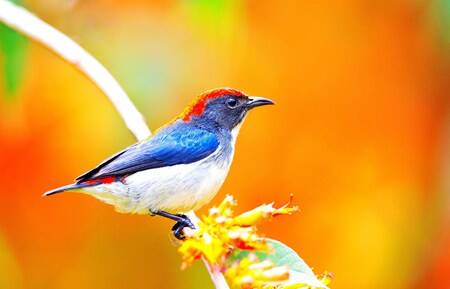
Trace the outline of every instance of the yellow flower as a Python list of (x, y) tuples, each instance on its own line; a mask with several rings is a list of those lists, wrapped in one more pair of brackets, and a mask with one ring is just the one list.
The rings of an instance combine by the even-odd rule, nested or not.
[(210, 209), (208, 215), (201, 218), (197, 225), (198, 229), (185, 240), (179, 248), (179, 252), (183, 255), (183, 263), (182, 267), (184, 268), (203, 256), (210, 264), (222, 266), (228, 255), (236, 248), (247, 250), (270, 251), (269, 247), (261, 237), (257, 235), (255, 224), (264, 219), (269, 219), (275, 216), (290, 214), (299, 210), (297, 207), (289, 207), (289, 204), (277, 209), (273, 207), (273, 204), (265, 204), (235, 217), (233, 209), (236, 205), (236, 201), (232, 196), (228, 195), (218, 206)]
[[(231, 267), (226, 270), (225, 275), (227, 278), (232, 289), (256, 289), (275, 288), (278, 282), (288, 280), (289, 276), (289, 268), (286, 266), (280, 266), (276, 267), (270, 260), (259, 261), (257, 257), (253, 254), (248, 255), (250, 256), (244, 258), (239, 261), (232, 264)], [(272, 285), (267, 285), (274, 282), (276, 282)]]
[(274, 216), (281, 215), (289, 215), (293, 213), (299, 211), (297, 206), (292, 207), (288, 207), (288, 204), (278, 209), (274, 208), (272, 203), (270, 204), (264, 204), (250, 211), (244, 213), (236, 217), (235, 217), (233, 221), (235, 225), (242, 226), (252, 226), (256, 224), (261, 220), (270, 218)]

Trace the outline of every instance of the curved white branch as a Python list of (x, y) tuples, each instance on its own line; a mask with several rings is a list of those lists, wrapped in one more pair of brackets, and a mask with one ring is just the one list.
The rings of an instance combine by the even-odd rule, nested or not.
[(112, 103), (124, 120), (127, 126), (138, 140), (146, 139), (151, 133), (142, 116), (130, 100), (125, 92), (116, 80), (103, 65), (76, 43), (64, 34), (49, 25), (23, 8), (5, 0), (0, 0), (0, 20), (12, 28), (41, 43), (70, 63), (74, 65), (81, 71), (102, 90)]
[[(151, 135), (151, 133), (142, 116), (136, 108), (120, 85), (104, 66), (88, 53), (80, 46), (64, 34), (49, 25), (25, 9), (5, 0), (0, 0), (0, 21), (42, 44), (46, 46), (68, 62), (74, 65), (99, 87), (110, 100), (123, 119), (130, 130), (138, 140), (142, 140)], [(230, 289), (223, 275), (219, 269), (213, 267), (203, 258), (206, 267), (216, 288), (219, 289)], [(190, 217), (196, 220), (198, 220), (194, 212), (189, 212)]]

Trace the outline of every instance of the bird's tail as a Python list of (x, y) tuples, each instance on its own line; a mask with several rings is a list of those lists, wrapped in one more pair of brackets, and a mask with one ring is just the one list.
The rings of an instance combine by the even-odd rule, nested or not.
[(58, 193), (69, 191), (73, 191), (82, 189), (86, 187), (92, 186), (92, 184), (80, 183), (74, 183), (76, 184), (72, 184), (64, 186), (48, 191), (43, 194), (43, 196), (49, 196)]

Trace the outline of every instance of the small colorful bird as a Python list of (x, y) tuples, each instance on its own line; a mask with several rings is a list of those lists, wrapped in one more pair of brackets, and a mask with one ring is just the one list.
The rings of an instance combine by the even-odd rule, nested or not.
[(45, 196), (68, 191), (85, 193), (114, 206), (118, 212), (159, 215), (177, 221), (172, 230), (176, 238), (183, 239), (183, 230), (186, 226), (194, 228), (193, 224), (184, 213), (197, 209), (210, 201), (221, 187), (228, 173), (233, 157), (236, 138), (243, 121), (249, 110), (259, 106), (274, 104), (271, 100), (259, 97), (251, 97), (237, 90), (226, 87), (205, 92), (196, 98), (192, 105), (174, 120), (161, 128), (151, 137), (128, 147), (104, 161), (95, 168), (78, 177), (75, 183), (46, 192)]

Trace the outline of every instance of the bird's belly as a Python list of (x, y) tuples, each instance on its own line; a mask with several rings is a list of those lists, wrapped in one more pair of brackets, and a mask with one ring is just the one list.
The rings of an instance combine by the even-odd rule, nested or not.
[(220, 188), (227, 175), (229, 168), (229, 162), (224, 163), (208, 162), (203, 161), (190, 164), (186, 164), (147, 170), (133, 174), (124, 179), (124, 186), (126, 186), (126, 194), (122, 194), (122, 198), (114, 203), (118, 211), (125, 212), (143, 214), (147, 214), (149, 210), (154, 211), (162, 210), (172, 213), (180, 213), (197, 209), (211, 200)]

